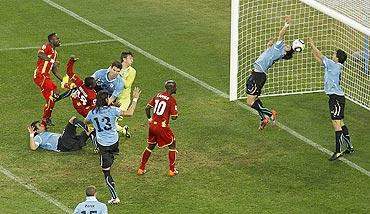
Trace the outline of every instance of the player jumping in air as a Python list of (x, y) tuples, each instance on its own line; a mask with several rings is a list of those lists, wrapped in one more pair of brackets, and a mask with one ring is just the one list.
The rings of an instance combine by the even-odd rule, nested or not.
[[(331, 161), (336, 160), (344, 154), (342, 153), (351, 153), (355, 151), (351, 143), (348, 129), (343, 120), (344, 119), (345, 101), (344, 93), (340, 85), (342, 67), (347, 58), (347, 54), (343, 50), (339, 49), (333, 54), (332, 59), (330, 59), (323, 55), (319, 49), (315, 45), (311, 37), (309, 40), (315, 59), (319, 64), (323, 66), (325, 71), (324, 80), (324, 89), (325, 93), (329, 96), (329, 102), (328, 102), (333, 126), (335, 133), (336, 150), (333, 155), (328, 159)], [(344, 142), (346, 146), (346, 150), (342, 151), (341, 145)]]
[(285, 24), (278, 34), (278, 38), (275, 43), (271, 40), (267, 43), (268, 47), (258, 58), (254, 63), (253, 68), (251, 74), (248, 79), (246, 85), (247, 101), (247, 105), (251, 107), (257, 111), (261, 121), (260, 123), (259, 130), (264, 129), (271, 119), (273, 126), (276, 121), (277, 112), (269, 109), (263, 106), (261, 99), (258, 97), (261, 93), (263, 87), (266, 81), (267, 77), (268, 70), (273, 64), (282, 59), (287, 60), (293, 58), (294, 51), (291, 45), (284, 44), (284, 36), (286, 33), (290, 24), (291, 18), (290, 16), (284, 16)]
[[(157, 144), (159, 148), (162, 148), (168, 146), (169, 150), (168, 154), (169, 162), (169, 168), (168, 175), (172, 177), (178, 174), (178, 172), (175, 166), (176, 156), (177, 151), (175, 138), (173, 133), (169, 126), (169, 122), (170, 118), (176, 120), (178, 116), (177, 107), (176, 101), (172, 95), (176, 93), (176, 82), (172, 80), (168, 80), (165, 84), (165, 91), (157, 94), (147, 105), (145, 109), (146, 113), (149, 123), (149, 131), (147, 141), (148, 145), (142, 154), (141, 165), (138, 170), (138, 175), (142, 175), (146, 172), (145, 167), (150, 156)], [(153, 107), (153, 113), (151, 116), (151, 110)]]

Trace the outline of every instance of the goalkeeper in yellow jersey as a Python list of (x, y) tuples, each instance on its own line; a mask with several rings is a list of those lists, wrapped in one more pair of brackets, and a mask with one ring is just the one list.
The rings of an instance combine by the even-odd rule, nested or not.
[[(131, 101), (131, 87), (135, 79), (136, 74), (136, 70), (131, 66), (134, 60), (133, 53), (124, 51), (121, 54), (121, 58), (122, 68), (120, 74), (122, 79), (124, 83), (124, 88), (120, 95), (118, 96), (117, 100), (119, 104), (122, 111), (127, 111)], [(116, 126), (119, 133), (124, 134), (128, 139), (130, 136), (129, 130), (128, 132), (129, 127), (126, 125), (122, 127), (117, 122)], [(118, 121), (122, 121), (121, 117)]]

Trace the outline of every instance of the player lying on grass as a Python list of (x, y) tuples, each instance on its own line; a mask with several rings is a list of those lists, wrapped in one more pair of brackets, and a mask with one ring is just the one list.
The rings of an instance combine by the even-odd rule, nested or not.
[(294, 53), (292, 46), (284, 43), (284, 36), (286, 33), (290, 24), (291, 18), (290, 16), (284, 16), (285, 24), (278, 34), (277, 40), (274, 44), (272, 39), (268, 43), (268, 47), (258, 58), (254, 63), (253, 68), (251, 74), (248, 79), (246, 85), (247, 101), (247, 105), (256, 110), (257, 111), (261, 121), (260, 123), (259, 130), (264, 129), (271, 119), (273, 125), (275, 124), (277, 113), (263, 106), (262, 102), (259, 96), (266, 81), (267, 77), (268, 69), (272, 67), (272, 65), (278, 61), (283, 59), (288, 60), (292, 58)]
[[(72, 117), (69, 121), (64, 130), (62, 134), (57, 133), (49, 132), (44, 124), (39, 121), (35, 121), (28, 127), (28, 131), (30, 135), (30, 142), (29, 140), (30, 149), (33, 150), (40, 148), (51, 151), (62, 152), (74, 151), (82, 149), (86, 144), (87, 139), (88, 139), (91, 132), (88, 131), (84, 123), (76, 118), (77, 117)], [(77, 135), (76, 132), (77, 126), (83, 129), (80, 135)]]
[[(315, 59), (318, 63), (324, 67), (325, 74), (324, 75), (324, 89), (325, 93), (329, 96), (329, 109), (331, 116), (332, 124), (335, 131), (336, 150), (333, 155), (328, 159), (331, 161), (336, 160), (344, 154), (342, 153), (351, 153), (355, 151), (351, 143), (348, 129), (343, 120), (344, 119), (345, 101), (344, 93), (340, 85), (341, 75), (343, 65), (347, 58), (347, 54), (343, 50), (339, 49), (333, 54), (332, 59), (330, 59), (323, 55), (320, 50), (316, 47), (312, 38), (309, 38), (309, 42), (313, 52)], [(346, 149), (342, 151), (341, 145), (345, 143)]]

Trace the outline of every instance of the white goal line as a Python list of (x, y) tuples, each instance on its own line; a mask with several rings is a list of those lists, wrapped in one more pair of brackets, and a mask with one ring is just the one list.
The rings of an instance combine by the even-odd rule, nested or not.
[[(83, 42), (65, 43), (66, 44), (61, 43), (61, 47), (68, 46), (74, 46), (90, 44), (98, 44), (102, 43), (117, 42), (116, 40), (112, 39), (106, 39), (108, 40), (103, 40), (87, 41)], [(22, 50), (33, 49), (37, 49), (41, 47), (41, 44), (40, 46), (37, 46), (21, 47), (5, 48), (1, 48), (0, 51), (7, 51)]]

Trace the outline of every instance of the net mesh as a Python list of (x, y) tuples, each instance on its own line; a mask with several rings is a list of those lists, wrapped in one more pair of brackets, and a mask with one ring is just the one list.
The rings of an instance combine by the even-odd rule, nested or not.
[[(267, 47), (268, 40), (272, 38), (276, 39), (280, 30), (284, 24), (284, 15), (292, 15), (292, 22), (287, 33), (284, 38), (285, 43), (290, 44), (293, 40), (298, 38), (302, 39), (306, 42), (306, 38), (311, 37), (316, 41), (316, 46), (321, 50), (323, 54), (330, 58), (338, 48), (343, 49), (347, 53), (348, 57), (343, 70), (342, 77), (342, 85), (347, 97), (370, 110), (370, 80), (365, 68), (366, 61), (364, 57), (364, 46), (367, 36), (362, 33), (351, 28), (321, 12), (304, 4), (297, 0), (282, 0), (278, 1), (266, 0), (239, 0), (238, 51), (238, 75), (237, 98), (246, 98), (245, 85), (254, 62), (258, 57)], [(315, 92), (323, 90), (323, 70), (320, 66), (314, 59), (310, 49), (306, 43), (306, 48), (302, 53), (295, 54), (291, 60), (281, 60), (276, 63), (269, 69), (267, 81), (263, 89), (262, 96), (268, 96), (294, 94)], [(348, 3), (340, 0), (321, 0), (320, 2), (332, 8), (335, 6), (334, 2), (343, 2), (343, 10), (337, 10), (344, 13)], [(353, 10), (351, 14), (355, 17), (362, 16), (364, 12)]]

